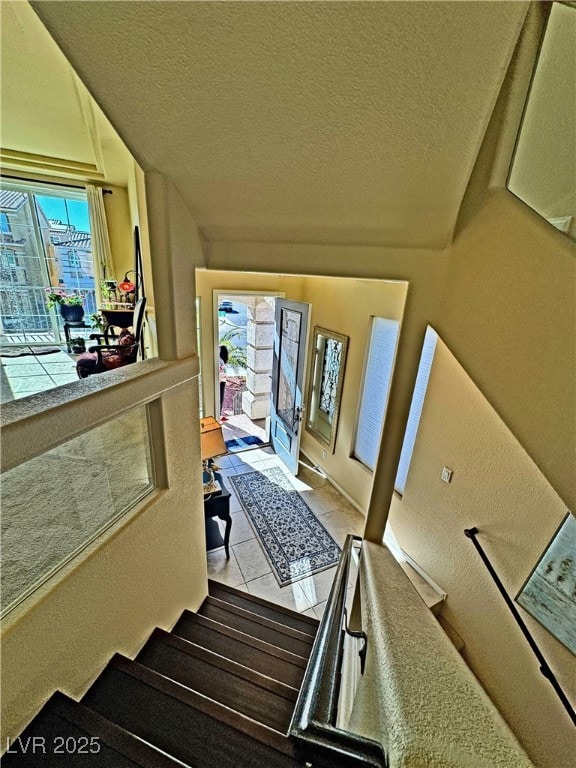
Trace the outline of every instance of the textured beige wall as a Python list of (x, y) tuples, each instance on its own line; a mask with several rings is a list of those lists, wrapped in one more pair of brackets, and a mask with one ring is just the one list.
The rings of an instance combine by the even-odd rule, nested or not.
[(576, 510), (576, 322), (576, 245), (507, 192), (491, 193), (486, 205), (462, 233), (453, 246), (448, 279), (436, 328), (455, 355), (570, 509)]
[(304, 300), (312, 305), (311, 326), (316, 325), (349, 336), (349, 342), (335, 452), (322, 459), (323, 446), (305, 430), (302, 436), (302, 449), (316, 464), (324, 468), (341, 489), (345, 491), (360, 508), (367, 511), (372, 483), (372, 472), (351, 456), (354, 442), (357, 413), (362, 386), (363, 371), (371, 316), (385, 317), (401, 321), (408, 287), (406, 283), (332, 278), (305, 278)]
[[(567, 511), (564, 504), (441, 340), (437, 347), (421, 423), (403, 498), (393, 502), (390, 521), (401, 546), (448, 594), (443, 614), (465, 641), (465, 658), (539, 768), (568, 768), (572, 765), (576, 745), (573, 727), (548, 682), (540, 675), (538, 664), (470, 542), (464, 535), (464, 528), (477, 526), (480, 531), (479, 539), (511, 597), (516, 595)], [(520, 612), (572, 702), (576, 704), (576, 658), (521, 608)], [(451, 484), (441, 482), (440, 473), (444, 464), (455, 471)]]
[(133, 226), (131, 216), (129, 194), (127, 188), (107, 186), (106, 188), (112, 190), (112, 194), (107, 194), (103, 196), (112, 257), (113, 270), (109, 278), (121, 281), (126, 271), (134, 269)]
[(162, 491), (118, 528), (113, 537), (104, 536), (87, 555), (80, 557), (74, 569), (59, 573), (42, 590), (31, 597), (3, 621), (2, 646), (2, 744), (6, 745), (6, 738), (16, 736), (54, 690), (59, 689), (76, 698), (83, 693), (115, 651), (133, 657), (156, 625), (170, 630), (184, 608), (196, 610), (206, 594), (206, 564), (203, 519), (199, 476), (189, 470), (199, 461), (199, 432), (181, 429), (184, 422), (195, 423), (198, 411), (196, 382), (180, 387), (165, 396), (163, 414), (170, 487)]
[(195, 269), (205, 264), (199, 230), (174, 185), (160, 173), (153, 171), (145, 174), (146, 196), (150, 221), (150, 244), (152, 256), (152, 276), (155, 288), (155, 317), (157, 332), (159, 356), (165, 360), (179, 359), (195, 354), (197, 350), (195, 308)]

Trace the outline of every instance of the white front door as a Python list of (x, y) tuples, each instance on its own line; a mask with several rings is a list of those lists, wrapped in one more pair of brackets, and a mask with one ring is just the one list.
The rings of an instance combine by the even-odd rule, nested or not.
[(304, 413), (304, 378), (308, 333), (309, 304), (282, 299), (277, 299), (275, 309), (275, 328), (271, 402), (270, 439), (275, 451), (294, 475), (298, 474), (298, 461), (301, 430)]

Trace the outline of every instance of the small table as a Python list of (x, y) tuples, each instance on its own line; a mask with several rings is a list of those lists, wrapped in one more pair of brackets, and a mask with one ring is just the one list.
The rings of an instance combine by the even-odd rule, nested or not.
[(134, 309), (109, 309), (100, 308), (99, 310), (100, 314), (104, 316), (109, 326), (115, 326), (121, 328), (127, 328), (133, 326)]
[(226, 559), (230, 559), (229, 548), (229, 541), (232, 522), (229, 509), (230, 503), (230, 494), (224, 483), (220, 473), (216, 472), (213, 474), (221, 487), (221, 491), (217, 493), (207, 495), (204, 500), (204, 509), (205, 519), (216, 517), (225, 521), (226, 525), (224, 539), (224, 544)]
[(63, 326), (66, 342), (67, 350), (70, 354), (71, 350), (71, 341), (70, 330), (71, 328), (86, 329), (91, 329), (92, 325), (86, 324), (83, 319), (82, 321), (70, 322), (64, 322)]

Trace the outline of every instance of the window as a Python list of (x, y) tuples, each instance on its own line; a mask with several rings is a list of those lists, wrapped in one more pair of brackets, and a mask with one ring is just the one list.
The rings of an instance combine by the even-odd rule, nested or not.
[(527, 98), (507, 184), (509, 190), (556, 228), (576, 241), (576, 154), (574, 150), (576, 139), (575, 121), (576, 103), (574, 42), (576, 38), (576, 8), (567, 3), (551, 3), (549, 7), (549, 16)]
[(437, 333), (428, 325), (425, 336), (408, 419), (395, 484), (395, 488), (399, 493), (403, 493), (410, 465), (427, 388), (437, 340)]
[(372, 317), (364, 376), (363, 388), (361, 397), (353, 456), (372, 470), (375, 468), (385, 416), (399, 332), (399, 322), (391, 319)]
[(97, 311), (87, 196), (84, 189), (10, 180), (2, 178), (0, 188), (0, 262), (2, 285), (0, 296), (0, 314), (3, 328), (18, 336), (5, 339), (6, 343), (41, 342), (62, 341), (62, 320), (54, 308), (50, 310), (46, 307), (45, 288), (58, 286), (70, 292), (76, 292), (82, 297), (85, 312), (87, 316)]
[[(374, 470), (377, 460), (385, 417), (399, 331), (399, 321), (382, 318), (373, 318), (370, 333), (365, 369), (364, 382), (360, 405), (358, 423), (353, 455), (370, 469)], [(395, 482), (395, 489), (403, 494), (410, 465), (438, 337), (435, 331), (428, 325), (424, 341)]]

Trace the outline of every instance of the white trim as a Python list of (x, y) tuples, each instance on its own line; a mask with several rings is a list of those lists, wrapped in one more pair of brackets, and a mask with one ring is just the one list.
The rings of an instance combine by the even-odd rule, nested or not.
[(301, 448), (300, 452), (310, 463), (310, 468), (313, 469), (316, 467), (320, 468), (322, 474), (339, 493), (365, 517), (367, 513), (337, 482), (326, 472), (324, 468), (314, 463), (314, 460)]
[(447, 598), (447, 593), (407, 554), (404, 550), (403, 550), (401, 550), (403, 556), (405, 560), (438, 594), (443, 600)]

